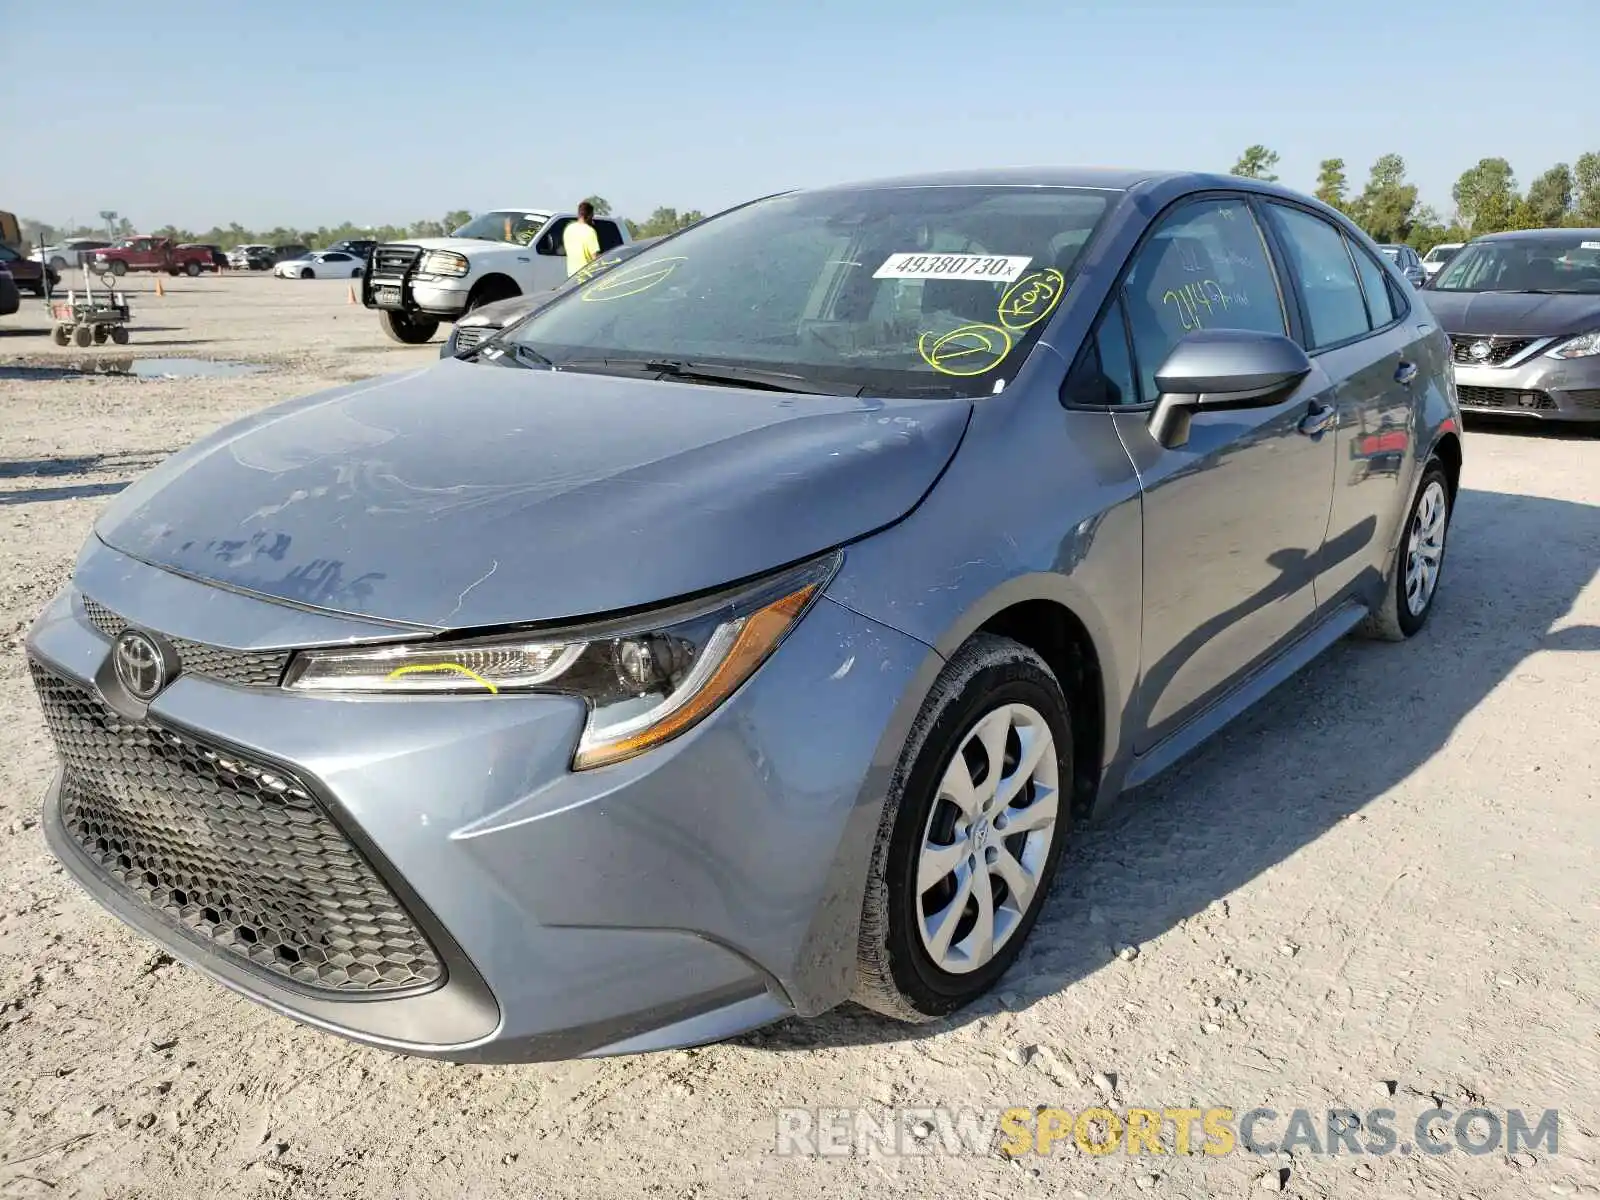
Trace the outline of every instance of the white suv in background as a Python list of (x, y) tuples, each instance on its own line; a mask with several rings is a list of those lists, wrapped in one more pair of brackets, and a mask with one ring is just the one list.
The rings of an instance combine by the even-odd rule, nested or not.
[(1464, 245), (1464, 243), (1441, 243), (1434, 246), (1423, 256), (1421, 261), (1426, 276), (1429, 280), (1436, 275)]
[[(408, 344), (429, 342), (442, 322), (451, 321), (482, 305), (557, 287), (569, 276), (562, 235), (576, 214), (526, 207), (510, 207), (484, 212), (445, 238), (423, 238), (375, 246), (362, 290), (365, 306), (378, 310), (380, 324), (391, 339)], [(593, 219), (602, 254), (630, 241), (626, 222), (610, 216)]]

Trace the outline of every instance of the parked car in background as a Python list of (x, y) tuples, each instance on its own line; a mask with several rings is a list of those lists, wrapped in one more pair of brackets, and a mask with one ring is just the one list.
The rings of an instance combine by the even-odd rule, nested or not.
[(274, 265), (288, 260), (302, 258), (311, 253), (310, 247), (297, 243), (274, 245), (271, 249)]
[(274, 264), (272, 247), (262, 244), (241, 244), (228, 253), (229, 263), (232, 268), (238, 270), (269, 270)]
[(1423, 268), (1428, 278), (1433, 278), (1451, 259), (1462, 247), (1465, 243), (1441, 243), (1432, 247), (1421, 259)]
[(172, 275), (183, 274), (196, 277), (211, 266), (210, 251), (202, 247), (177, 245), (170, 238), (142, 235), (121, 240), (114, 246), (93, 251), (93, 269), (100, 274), (124, 275), (132, 271), (164, 272)]
[(0, 244), (0, 261), (8, 270), (18, 288), (31, 292), (37, 296), (45, 296), (47, 289), (53, 290), (59, 282), (59, 276), (55, 269), (34, 259), (25, 257), (14, 248)]
[(1466, 244), (1427, 285), (1427, 305), (1450, 338), (1457, 390), (1463, 410), (1549, 420), (1600, 422), (1600, 229), (1516, 230), (1477, 238)]
[[(1352, 630), (1399, 642), (1423, 630), (1438, 592), (1463, 450), (1445, 337), (1396, 269), (1345, 215), (1280, 186), (1231, 176), (1036, 168), (901, 178), (758, 199), (662, 241), (529, 317), (475, 355), (259, 410), (174, 456), (105, 503), (74, 571), (26, 636), (28, 667), (61, 761), (40, 821), (53, 852), (90, 894), (181, 959), (281, 1014), (394, 1051), (482, 1062), (632, 1053), (712, 1040), (852, 999), (904, 1022), (937, 1021), (990, 991), (1022, 952), (1078, 823), (1179, 760)], [(1056, 937), (1078, 937), (1093, 892), (1057, 896)], [(1100, 938), (1085, 932), (1066, 952), (1099, 960)], [(1409, 665), (1446, 650), (1443, 638), (1414, 648)]]
[(314, 279), (319, 278), (359, 278), (363, 275), (365, 263), (359, 256), (342, 251), (331, 250), (319, 252), (311, 252), (299, 258), (285, 260), (276, 264), (273, 269), (273, 275), (283, 278)]
[(450, 357), (476, 347), (489, 337), (514, 324), (559, 296), (592, 280), (659, 241), (659, 236), (626, 243), (606, 253), (556, 287), (478, 306), (457, 320), (440, 352), (440, 358)]
[(375, 240), (365, 239), (347, 239), (335, 243), (326, 249), (333, 251), (340, 251), (356, 255), (364, 261), (370, 260), (371, 254), (378, 244)]
[(0, 261), (0, 316), (8, 316), (19, 312), (21, 305), (20, 292), (14, 279), (9, 270), (9, 264)]
[(209, 257), (204, 269), (220, 273), (230, 266), (227, 255), (217, 246), (210, 244), (185, 243), (179, 246), (181, 250), (203, 251)]
[(95, 250), (109, 247), (113, 243), (103, 240), (78, 238), (65, 240), (59, 243), (42, 247), (28, 257), (50, 266), (60, 275), (87, 263)]
[(1421, 288), (1428, 278), (1422, 266), (1421, 259), (1412, 247), (1402, 244), (1381, 244), (1379, 248), (1397, 267), (1405, 278), (1415, 287)]
[[(378, 245), (361, 295), (365, 306), (378, 310), (380, 325), (389, 337), (407, 345), (430, 341), (441, 323), (454, 320), (483, 304), (558, 287), (568, 276), (562, 234), (576, 215), (535, 208), (503, 208), (481, 214), (445, 238), (428, 238)], [(594, 221), (602, 255), (630, 240), (625, 221), (599, 216)]]

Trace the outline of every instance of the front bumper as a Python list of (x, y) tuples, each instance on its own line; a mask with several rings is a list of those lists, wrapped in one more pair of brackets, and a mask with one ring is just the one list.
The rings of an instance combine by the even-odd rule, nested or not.
[[(676, 741), (629, 762), (575, 775), (567, 768), (583, 719), (581, 703), (553, 696), (361, 698), (312, 697), (181, 674), (148, 706), (148, 725), (294, 773), (361, 852), (438, 952), (446, 978), (432, 990), (388, 997), (332, 995), (292, 985), (186, 928), (118, 883), (87, 853), (63, 819), (60, 778), (46, 800), (45, 825), (55, 853), (92, 895), (180, 958), (265, 1005), (308, 1024), (389, 1049), (462, 1061), (520, 1061), (652, 1049), (721, 1038), (793, 1012), (815, 1014), (842, 1000), (850, 988), (862, 885), (894, 748), (886, 734), (901, 701), (933, 653), (919, 643), (826, 600), (814, 607), (772, 659), (712, 717)], [(78, 687), (102, 694), (111, 642), (84, 614), (84, 593), (135, 625), (196, 643), (244, 651), (395, 636), (393, 631), (223, 592), (136, 562), (95, 543), (80, 560), (78, 575), (37, 620), (26, 645), (32, 662)]]
[(1564, 421), (1600, 421), (1600, 356), (1564, 360), (1550, 358), (1541, 351), (1528, 357), (1512, 360), (1505, 366), (1470, 366), (1456, 362), (1454, 370), (1461, 408), (1467, 413)]

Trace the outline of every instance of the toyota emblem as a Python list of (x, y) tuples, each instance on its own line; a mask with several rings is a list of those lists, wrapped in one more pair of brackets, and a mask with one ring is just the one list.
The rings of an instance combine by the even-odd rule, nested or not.
[(1491, 353), (1491, 345), (1486, 341), (1479, 340), (1472, 343), (1468, 351), (1471, 358), (1480, 362), (1488, 359)]
[(130, 695), (141, 701), (148, 701), (154, 698), (168, 682), (166, 664), (159, 647), (150, 637), (137, 631), (127, 630), (119, 636), (114, 649), (114, 668), (118, 680)]

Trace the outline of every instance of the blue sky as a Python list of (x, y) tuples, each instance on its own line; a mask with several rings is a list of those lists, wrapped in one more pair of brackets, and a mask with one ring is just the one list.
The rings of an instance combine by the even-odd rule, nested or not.
[(1038, 163), (1085, 163), (1226, 170), (1249, 142), (1278, 149), (1283, 181), (1310, 190), (1320, 158), (1341, 156), (1357, 189), (1379, 154), (1401, 152), (1424, 199), (1448, 215), (1453, 179), (1484, 155), (1509, 157), (1522, 185), (1549, 166), (1600, 146), (1595, 50), (1600, 44), (1600, 0), (1192, 0), (1057, 0), (978, 4), (946, 0), (833, 0), (529, 5), (468, 0), (273, 0), (269, 3), (77, 0), (67, 8), (6, 0), (0, 46), (0, 208), (56, 223), (114, 208), (142, 227), (400, 222), (504, 204), (570, 204), (586, 193), (604, 194), (621, 214), (641, 218), (659, 204), (710, 211), (770, 190), (913, 170)]

